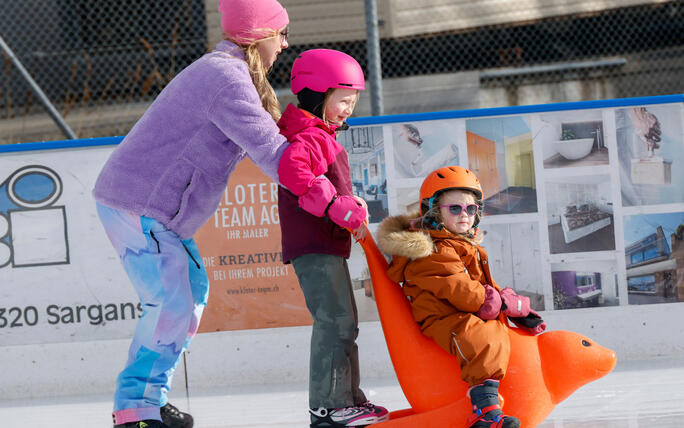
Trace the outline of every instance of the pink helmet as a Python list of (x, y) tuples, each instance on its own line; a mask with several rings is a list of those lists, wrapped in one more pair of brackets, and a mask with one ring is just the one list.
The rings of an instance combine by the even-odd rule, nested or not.
[(302, 52), (294, 61), (291, 73), (291, 89), (294, 94), (298, 94), (302, 89), (307, 88), (316, 92), (324, 92), (330, 88), (345, 88), (361, 90), (365, 90), (365, 82), (363, 72), (360, 65), (354, 58), (347, 54), (339, 51), (327, 49), (313, 49)]

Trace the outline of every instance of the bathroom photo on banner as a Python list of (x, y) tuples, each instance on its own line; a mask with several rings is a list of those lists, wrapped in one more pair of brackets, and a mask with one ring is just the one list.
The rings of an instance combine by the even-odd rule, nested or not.
[(681, 103), (617, 109), (615, 113), (622, 199), (623, 206), (651, 205), (684, 202), (684, 138), (682, 124), (683, 116)]
[(457, 144), (457, 120), (442, 120), (415, 123), (391, 124), (392, 134), (392, 145), (394, 178), (404, 179), (411, 178), (423, 178), (430, 172), (444, 166), (459, 164), (459, 152)]
[(546, 190), (549, 245), (551, 254), (615, 250), (615, 243), (613, 209), (613, 203), (611, 199), (611, 188), (610, 175), (585, 175), (547, 179), (545, 186)]
[(551, 263), (551, 272), (554, 309), (569, 309), (591, 307), (614, 306), (619, 305), (616, 265), (615, 260), (597, 260), (585, 261)]
[(337, 140), (345, 149), (348, 154), (354, 195), (361, 197), (367, 202), (370, 223), (378, 223), (388, 215), (387, 181), (383, 137), (383, 131), (381, 126), (367, 126), (365, 127), (353, 127), (337, 134)]
[(574, 111), (570, 114), (566, 112), (544, 114), (540, 115), (541, 128), (535, 134), (535, 144), (540, 144), (542, 148), (544, 168), (554, 168), (607, 165), (609, 161), (608, 149), (606, 144), (601, 110), (587, 110), (585, 111)]
[(647, 214), (624, 216), (624, 226), (626, 273), (628, 289), (628, 304), (672, 303), (684, 301), (684, 276), (677, 272), (677, 265), (684, 266), (684, 212)]
[(495, 118), (466, 120), (466, 133), (469, 168), (476, 174), (482, 184), (484, 195), (484, 215), (491, 215), (537, 212), (537, 201), (535, 175), (532, 145), (532, 136), (528, 119), (521, 116), (508, 116)]

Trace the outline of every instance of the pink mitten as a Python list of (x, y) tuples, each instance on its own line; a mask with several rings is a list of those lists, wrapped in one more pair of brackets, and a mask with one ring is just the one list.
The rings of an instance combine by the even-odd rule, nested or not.
[(495, 288), (490, 285), (484, 285), (485, 289), (485, 300), (481, 307), (475, 314), (480, 318), (484, 320), (492, 320), (497, 318), (501, 310), (502, 304), (501, 297)]
[(326, 213), (331, 220), (339, 226), (353, 230), (357, 229), (366, 219), (367, 215), (366, 209), (351, 196), (342, 195), (337, 197), (328, 208)]
[(502, 312), (509, 317), (526, 317), (530, 312), (530, 301), (528, 297), (517, 295), (513, 289), (506, 287), (500, 293), (502, 301)]

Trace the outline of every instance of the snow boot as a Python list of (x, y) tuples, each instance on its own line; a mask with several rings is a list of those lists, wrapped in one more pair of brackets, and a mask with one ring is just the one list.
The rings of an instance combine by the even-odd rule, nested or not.
[(473, 412), (466, 423), (468, 428), (520, 428), (520, 420), (514, 417), (503, 415), (498, 395), (499, 381), (490, 379), (486, 379), (482, 384), (474, 386), (469, 389), (468, 394), (473, 405)]

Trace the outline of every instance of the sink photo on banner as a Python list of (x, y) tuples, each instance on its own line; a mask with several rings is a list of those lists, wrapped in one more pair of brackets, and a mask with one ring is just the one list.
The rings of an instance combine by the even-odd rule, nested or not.
[(544, 168), (554, 168), (607, 165), (609, 161), (608, 150), (606, 143), (601, 110), (588, 110), (586, 111), (574, 111), (570, 118), (567, 112), (543, 114), (539, 116), (542, 126), (535, 135), (535, 144), (541, 144), (543, 153)]

